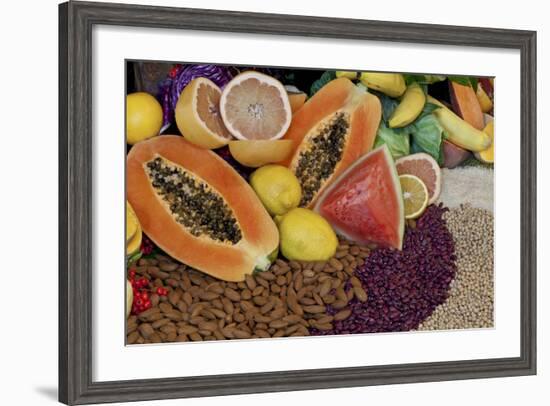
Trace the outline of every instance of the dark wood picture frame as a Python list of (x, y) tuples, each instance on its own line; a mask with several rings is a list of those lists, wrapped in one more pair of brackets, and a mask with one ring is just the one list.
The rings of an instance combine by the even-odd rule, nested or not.
[[(102, 3), (68, 2), (59, 5), (59, 401), (68, 404), (81, 404), (285, 391), (326, 388), (527, 375), (536, 374), (536, 32), (513, 30), (326, 18), (286, 15), (142, 6)], [(93, 24), (303, 36), (363, 40), (516, 49), (521, 53), (521, 330), (521, 352), (518, 358), (508, 358), (325, 369), (123, 381), (97, 382), (92, 381), (92, 221), (92, 84), (92, 28)]]

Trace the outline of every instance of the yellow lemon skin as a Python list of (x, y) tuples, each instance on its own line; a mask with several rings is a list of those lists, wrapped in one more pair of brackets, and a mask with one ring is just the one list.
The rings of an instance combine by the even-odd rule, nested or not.
[(250, 179), (250, 184), (267, 210), (272, 216), (281, 215), (298, 206), (302, 195), (301, 186), (298, 180), (291, 170), (281, 165), (276, 165), (272, 164), (261, 167), (251, 174)]
[(308, 209), (300, 208), (295, 208), (286, 214), (279, 223), (280, 241), (281, 252), (283, 256), (290, 260), (307, 261), (322, 261), (327, 260), (335, 254), (338, 244), (338, 240), (334, 231), (328, 222), (318, 214)]
[(133, 290), (131, 285), (129, 281), (127, 279), (126, 288), (126, 317), (128, 318), (131, 312), (133, 301)]
[(158, 135), (162, 126), (163, 118), (162, 108), (159, 102), (150, 94), (143, 92), (137, 92), (127, 95), (126, 100), (126, 135), (127, 143), (132, 145), (144, 140)]
[(132, 207), (128, 201), (126, 204), (126, 220), (127, 230), (126, 239), (127, 247), (127, 255), (129, 256), (135, 254), (140, 248), (142, 240), (142, 231), (141, 226), (137, 217)]

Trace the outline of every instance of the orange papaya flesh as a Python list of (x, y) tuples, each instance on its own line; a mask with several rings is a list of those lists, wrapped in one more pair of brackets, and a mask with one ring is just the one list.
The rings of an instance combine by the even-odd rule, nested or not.
[(475, 128), (481, 131), (484, 127), (484, 123), (483, 112), (475, 91), (471, 86), (463, 85), (449, 80), (451, 97), (453, 109), (463, 120), (467, 122)]
[(381, 105), (378, 98), (355, 85), (348, 78), (342, 77), (333, 80), (324, 86), (301, 107), (293, 116), (291, 124), (284, 138), (293, 140), (295, 148), (290, 158), (284, 162), (296, 175), (302, 187), (302, 200), (299, 206), (312, 207), (320, 193), (341, 173), (360, 157), (372, 149), (381, 117)]
[(210, 275), (226, 281), (241, 281), (256, 269), (265, 270), (269, 265), (269, 255), (278, 248), (279, 238), (277, 227), (250, 186), (232, 167), (214, 153), (193, 145), (180, 136), (165, 135), (135, 144), (127, 156), (127, 197), (138, 218), (143, 230), (154, 243), (175, 259)]

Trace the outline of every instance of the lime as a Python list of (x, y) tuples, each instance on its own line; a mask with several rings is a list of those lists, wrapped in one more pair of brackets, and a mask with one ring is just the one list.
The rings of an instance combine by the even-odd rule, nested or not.
[(405, 218), (408, 219), (414, 219), (419, 217), (424, 211), (428, 205), (429, 195), (428, 189), (421, 179), (413, 175), (407, 174), (403, 175), (400, 175), (399, 178), (403, 195)]
[(282, 215), (286, 213), (291, 209), (297, 207), (301, 199), (301, 187), (298, 180), (291, 170), (286, 167), (279, 165), (266, 165), (253, 172), (250, 177), (250, 184), (267, 210), (272, 215)]
[(150, 138), (159, 134), (163, 120), (163, 114), (161, 104), (151, 95), (144, 92), (137, 92), (127, 95), (126, 100), (126, 135), (127, 143), (133, 145), (140, 141)]
[(309, 261), (322, 261), (327, 260), (334, 255), (338, 244), (338, 240), (335, 233), (329, 223), (320, 215), (308, 209), (300, 208), (294, 208), (280, 219), (279, 225), (281, 251), (283, 256), (290, 260)]

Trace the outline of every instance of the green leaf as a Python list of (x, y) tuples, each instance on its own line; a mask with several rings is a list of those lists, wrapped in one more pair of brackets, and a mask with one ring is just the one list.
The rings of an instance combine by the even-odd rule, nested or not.
[(426, 102), (422, 111), (415, 121), (417, 121), (421, 119), (425, 116), (432, 113), (434, 111), (439, 108), (441, 107), (433, 103), (427, 102)]
[(470, 80), (468, 76), (448, 76), (448, 79), (453, 82), (461, 84), (461, 85), (470, 86), (471, 84)]
[(424, 75), (404, 74), (405, 83), (408, 85), (409, 85), (416, 82), (419, 83), (425, 83), (425, 75)]
[(321, 76), (321, 77), (312, 83), (310, 90), (310, 97), (312, 96), (318, 91), (325, 85), (332, 80), (336, 78), (336, 74), (335, 71), (325, 71)]
[(378, 96), (381, 102), (382, 108), (382, 115), (383, 121), (387, 123), (393, 112), (398, 105), (399, 101), (379, 92), (372, 92)]
[(454, 81), (452, 82), (458, 83), (465, 86), (471, 86), (475, 91), (477, 88), (478, 79), (477, 77), (469, 76), (448, 76), (449, 80)]
[(424, 75), (425, 77), (425, 83), (430, 84), (438, 82), (443, 81), (447, 78), (445, 75)]
[(409, 155), (410, 151), (410, 138), (408, 133), (398, 132), (393, 129), (389, 128), (382, 122), (380, 123), (375, 141), (375, 147), (378, 147), (384, 144), (386, 144), (391, 153), (393, 158), (396, 159), (403, 156)]
[(437, 82), (442, 81), (446, 79), (446, 76), (440, 75), (428, 75), (408, 74), (404, 74), (405, 81), (407, 85), (409, 85), (416, 82), (416, 83), (423, 84), (431, 84)]
[(427, 153), (437, 160), (440, 160), (441, 147), (443, 130), (435, 116), (432, 114), (428, 114), (423, 117), (415, 121), (411, 126), (411, 150), (414, 152), (423, 152)]

